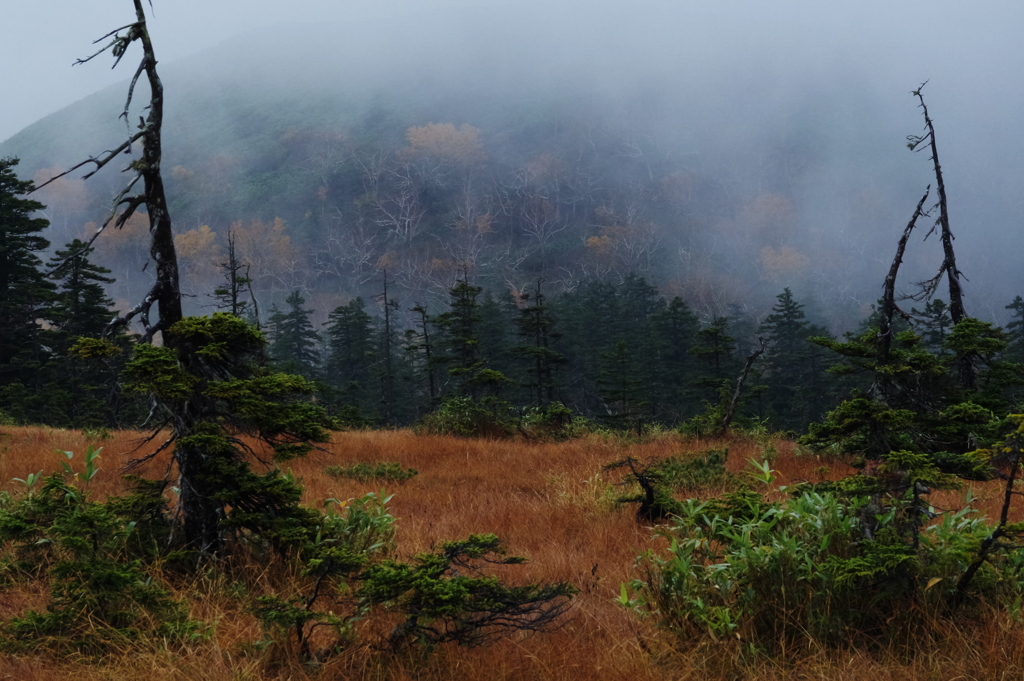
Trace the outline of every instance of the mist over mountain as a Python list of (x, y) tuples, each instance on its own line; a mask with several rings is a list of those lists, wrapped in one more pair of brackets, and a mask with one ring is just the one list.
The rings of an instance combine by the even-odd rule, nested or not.
[[(352, 296), (376, 294), (386, 268), (403, 302), (438, 300), (462, 272), (498, 293), (542, 278), (554, 288), (571, 288), (585, 278), (619, 279), (634, 271), (708, 315), (739, 306), (754, 318), (763, 314), (783, 287), (790, 287), (821, 319), (840, 329), (850, 327), (877, 297), (899, 234), (932, 176), (928, 155), (907, 151), (904, 138), (924, 123), (909, 91), (931, 77), (924, 91), (936, 124), (961, 268), (969, 279), (967, 306), (973, 315), (998, 320), (1020, 288), (1023, 147), (1011, 124), (1024, 112), (1019, 94), (1004, 86), (1021, 57), (998, 52), (1010, 23), (997, 17), (925, 20), (877, 5), (827, 15), (809, 3), (788, 3), (782, 12), (745, 5), (741, 20), (713, 11), (643, 3), (643, 9), (595, 5), (591, 11), (527, 6), (415, 13), (401, 20), (286, 25), (237, 37), (201, 54), (161, 66), (166, 98), (164, 173), (182, 254), (183, 280), (198, 309), (216, 282), (229, 228), (237, 223), (244, 257), (252, 261), (259, 295), (272, 302), (299, 288), (322, 311)], [(127, 88), (118, 84), (49, 116), (0, 144), (0, 156), (19, 155), (22, 175), (38, 179), (118, 144), (127, 126), (117, 119)], [(106, 171), (84, 184), (70, 177), (41, 192), (55, 248), (103, 220), (122, 179)], [(114, 295), (129, 301), (148, 282), (141, 221), (98, 240), (98, 254), (118, 278)], [(921, 244), (922, 229), (908, 255), (904, 282), (931, 277), (942, 259), (936, 238)], [(963, 39), (986, 31), (990, 41)]]

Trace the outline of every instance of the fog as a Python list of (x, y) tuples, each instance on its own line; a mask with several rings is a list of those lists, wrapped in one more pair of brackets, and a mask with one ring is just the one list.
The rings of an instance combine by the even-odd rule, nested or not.
[[(169, 165), (191, 166), (214, 141), (201, 133), (208, 127), (238, 156), (256, 141), (238, 109), (301, 126), (304, 116), (324, 126), (324, 106), (364, 116), (374, 101), (398, 102), (418, 116), (407, 124), (448, 123), (478, 127), (487, 153), (515, 165), (519, 152), (495, 132), (499, 115), (558, 117), (558, 109), (592, 109), (596, 127), (615, 130), (616, 143), (637, 149), (628, 163), (697, 173), (730, 197), (731, 207), (696, 221), (686, 234), (667, 224), (658, 243), (662, 284), (688, 295), (680, 272), (713, 261), (721, 276), (748, 282), (709, 304), (742, 303), (760, 315), (782, 287), (790, 284), (835, 324), (876, 299), (898, 235), (932, 176), (927, 154), (907, 151), (904, 137), (921, 132), (922, 117), (910, 92), (926, 80), (925, 96), (935, 122), (961, 268), (967, 277), (968, 310), (979, 317), (1002, 319), (1004, 305), (1024, 290), (1021, 273), (1024, 143), (1016, 125), (1024, 115), (1021, 3), (887, 2), (829, 3), (795, 0), (706, 3), (661, 1), (550, 3), (490, 2), (439, 3), (223, 2), (155, 1), (150, 25), (167, 88)], [(123, 83), (17, 134), (35, 120), (129, 76), (134, 58), (112, 73), (107, 56), (71, 69), (74, 58), (89, 54), (89, 41), (131, 20), (130, 2), (108, 0), (84, 11), (78, 1), (8, 8), (0, 32), (0, 80), (6, 90), (0, 119), (0, 155), (20, 154), (26, 175), (107, 149), (125, 129), (115, 121), (124, 93)], [(830, 260), (817, 245), (803, 274), (792, 281), (753, 276), (749, 272), (765, 238), (776, 247), (829, 243)], [(745, 233), (743, 210), (763, 196), (783, 196), (795, 206), (793, 242)], [(933, 238), (908, 258), (908, 279), (928, 277), (941, 261)], [(205, 223), (223, 231), (230, 218), (197, 210), (176, 216), (179, 232)], [(77, 211), (64, 216), (69, 234), (87, 220), (102, 219), (102, 208), (90, 203), (91, 219)], [(108, 193), (119, 178), (109, 176), (96, 184)], [(363, 293), (349, 277), (345, 294)], [(274, 218), (268, 215), (234, 215), (230, 219)], [(827, 308), (850, 307), (830, 316)]]
[[(123, 69), (112, 73), (110, 59), (102, 58), (91, 66), (72, 66), (76, 60), (89, 56), (94, 50), (91, 42), (135, 19), (131, 0), (49, 0), (44, 2), (5, 3), (0, 24), (0, 80), (5, 90), (0, 109), (0, 140), (6, 139), (36, 120), (101, 88), (127, 78)], [(336, 0), (296, 0), (291, 3), (232, 0), (209, 2), (202, 0), (155, 0), (151, 5), (143, 3), (150, 17), (149, 28), (161, 63), (168, 63), (211, 47), (248, 31), (295, 22), (321, 22), (395, 17), (423, 4), (405, 0), (344, 1)], [(493, 0), (446, 0), (445, 7), (494, 4)]]

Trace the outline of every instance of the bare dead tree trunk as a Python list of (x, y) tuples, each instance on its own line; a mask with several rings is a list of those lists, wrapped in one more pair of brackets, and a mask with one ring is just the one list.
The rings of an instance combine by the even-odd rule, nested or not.
[[(164, 332), (182, 318), (179, 276), (171, 222), (161, 174), (162, 149), (161, 134), (163, 115), (163, 86), (156, 69), (157, 62), (146, 24), (142, 0), (133, 0), (136, 13), (136, 21), (107, 34), (95, 42), (112, 39), (88, 58), (77, 60), (76, 64), (86, 63), (108, 50), (115, 56), (115, 68), (131, 43), (141, 42), (143, 56), (131, 81), (122, 116), (127, 123), (135, 87), (144, 73), (151, 91), (147, 119), (140, 119), (137, 131), (115, 149), (82, 162), (44, 183), (40, 188), (88, 164), (95, 167), (82, 178), (86, 180), (123, 153), (131, 153), (135, 142), (142, 144), (142, 157), (131, 162), (124, 171), (133, 171), (133, 176), (115, 198), (110, 214), (86, 245), (87, 249), (112, 221), (116, 228), (121, 228), (140, 206), (145, 205), (149, 219), (151, 239), (150, 254), (156, 266), (156, 280), (146, 296), (131, 310), (111, 323), (113, 328), (126, 325), (137, 315), (144, 328), (143, 341), (148, 343), (157, 332)], [(150, 310), (155, 303), (159, 315), (156, 322), (150, 322)], [(164, 333), (164, 344), (172, 348), (175, 342)], [(142, 192), (131, 194), (141, 179), (143, 184)]]
[[(228, 278), (227, 295), (227, 305), (232, 315), (240, 316), (241, 310), (240, 300), (241, 294), (241, 283), (238, 273), (242, 267), (236, 256), (234, 231), (230, 227), (227, 235), (228, 253), (228, 261), (222, 265), (225, 269)], [(247, 273), (248, 275), (248, 265), (246, 265)]]
[(388, 299), (388, 287), (387, 270), (383, 269), (383, 292), (381, 296), (384, 310), (384, 371), (381, 376), (383, 416), (386, 424), (392, 423), (394, 403), (394, 373), (392, 351), (393, 335), (391, 317), (392, 308), (397, 308), (397, 302)]
[[(950, 316), (954, 327), (967, 317), (963, 300), (963, 291), (960, 279), (961, 273), (957, 267), (953, 245), (954, 237), (951, 232), (948, 211), (947, 197), (937, 147), (934, 125), (922, 95), (923, 84), (912, 93), (919, 101), (925, 120), (925, 134), (908, 137), (909, 146), (912, 150), (927, 141), (931, 154), (937, 189), (939, 214), (935, 224), (926, 237), (939, 228), (944, 255), (944, 259), (936, 276), (924, 284), (924, 295), (929, 298), (945, 273), (948, 283)], [(976, 388), (973, 359), (970, 354), (958, 353), (957, 362), (960, 385), (964, 388), (971, 390)]]
[[(889, 397), (892, 385), (892, 375), (883, 368), (889, 364), (893, 337), (893, 317), (898, 310), (905, 319), (907, 315), (895, 304), (895, 284), (909, 238), (919, 218), (925, 214), (924, 205), (930, 193), (930, 184), (919, 202), (898, 243), (897, 250), (883, 285), (882, 307), (879, 311), (879, 328), (876, 349), (874, 379), (870, 392), (878, 399), (884, 403)], [(880, 424), (872, 420), (870, 427), (869, 444), (865, 457), (874, 461), (888, 454), (890, 444)]]
[[(144, 54), (131, 80), (122, 116), (127, 121), (136, 85), (144, 73), (150, 88), (148, 114), (121, 145), (98, 156), (91, 157), (50, 180), (51, 182), (89, 164), (94, 166), (82, 179), (88, 179), (123, 153), (131, 153), (136, 142), (142, 145), (142, 155), (131, 162), (123, 171), (131, 173), (131, 178), (115, 198), (110, 213), (88, 243), (87, 249), (109, 224), (121, 228), (140, 206), (145, 206), (150, 225), (150, 255), (155, 264), (155, 283), (137, 305), (111, 322), (107, 331), (126, 326), (137, 316), (144, 329), (140, 342), (149, 343), (157, 333), (161, 333), (164, 346), (177, 351), (178, 361), (186, 365), (191, 364), (192, 354), (169, 330), (183, 318), (177, 259), (173, 239), (172, 225), (161, 174), (162, 153), (163, 87), (156, 68), (157, 62), (148, 31), (142, 0), (133, 0), (137, 20), (105, 35), (95, 43), (110, 40), (94, 54), (75, 63), (85, 63), (108, 51), (114, 55), (116, 67), (131, 44), (138, 41)], [(215, 553), (221, 542), (219, 522), (223, 514), (223, 504), (217, 498), (216, 483), (209, 480), (209, 453), (200, 446), (182, 443), (202, 422), (209, 405), (190, 400), (174, 409), (168, 421), (173, 430), (174, 458), (178, 469), (179, 507), (183, 520), (183, 532), (186, 543), (202, 555)], [(156, 304), (157, 320), (150, 321), (150, 311)], [(136, 189), (141, 179), (142, 190)]]
[(421, 327), (423, 341), (420, 345), (424, 352), (425, 360), (425, 368), (427, 373), (429, 394), (432, 402), (437, 396), (437, 390), (432, 357), (432, 353), (433, 347), (430, 343), (428, 325), (429, 323), (425, 305), (417, 303), (414, 307), (409, 309), (410, 312), (417, 312), (420, 316), (419, 323)]
[(733, 419), (745, 386), (749, 373), (759, 356), (765, 352), (766, 348), (766, 343), (762, 338), (758, 338), (759, 346), (748, 356), (743, 369), (737, 380), (736, 386), (729, 406), (723, 418), (722, 423), (720, 428), (722, 433), (727, 433)]
[[(930, 193), (930, 184), (918, 204), (899, 241), (896, 253), (883, 285), (883, 292), (882, 305), (880, 312), (876, 354), (876, 366), (882, 366), (888, 364), (892, 341), (892, 322), (894, 314), (898, 308), (895, 303), (895, 284), (899, 268), (902, 262), (909, 237), (919, 217), (925, 214), (923, 207)], [(875, 388), (885, 398), (887, 391), (887, 382), (879, 381), (878, 377), (882, 375), (876, 372), (876, 381)]]
[[(143, 138), (143, 161), (140, 173), (144, 181), (142, 200), (146, 205), (150, 223), (150, 231), (152, 239), (150, 253), (157, 267), (156, 282), (147, 298), (153, 298), (158, 306), (159, 319), (154, 330), (147, 329), (147, 333), (163, 331), (164, 343), (172, 347), (176, 344), (166, 331), (171, 326), (182, 319), (182, 311), (178, 268), (171, 222), (161, 174), (162, 150), (163, 88), (156, 69), (157, 62), (147, 28), (141, 0), (134, 0), (140, 36), (144, 53), (143, 61), (139, 68), (145, 70), (151, 91), (148, 119), (140, 125), (147, 133)], [(148, 304), (140, 308), (144, 326), (148, 326)]]
[(962, 296), (962, 288), (960, 282), (960, 272), (957, 268), (952, 242), (954, 238), (950, 228), (946, 193), (942, 171), (938, 155), (934, 126), (921, 92), (925, 84), (912, 93), (917, 97), (925, 119), (926, 134), (922, 136), (910, 138), (913, 148), (927, 140), (930, 148), (937, 188), (939, 213), (936, 224), (940, 229), (944, 255), (944, 259), (939, 276), (944, 272), (947, 276), (950, 301), (949, 309), (954, 326), (966, 317)]
[[(1013, 496), (1024, 496), (1024, 492), (1016, 491), (1017, 476), (1024, 464), (1024, 453), (1021, 449), (1020, 435), (1014, 435), (1006, 442), (1010, 451), (1009, 462), (1009, 469), (1004, 490), (1004, 498), (999, 521), (995, 529), (982, 541), (975, 559), (968, 567), (958, 581), (954, 598), (958, 602), (965, 598), (969, 586), (978, 571), (988, 558), (990, 554), (998, 548), (1008, 548), (998, 540), (1008, 535), (1007, 528)], [(1021, 548), (1017, 546), (1012, 548)]]
[(215, 289), (213, 297), (221, 302), (216, 308), (229, 310), (232, 315), (241, 317), (248, 303), (242, 300), (242, 296), (247, 292), (252, 303), (255, 325), (259, 329), (259, 311), (258, 304), (252, 289), (252, 279), (250, 275), (250, 264), (241, 262), (237, 256), (235, 232), (233, 225), (228, 231), (227, 236), (228, 254), (227, 261), (219, 264), (226, 278), (226, 284)]

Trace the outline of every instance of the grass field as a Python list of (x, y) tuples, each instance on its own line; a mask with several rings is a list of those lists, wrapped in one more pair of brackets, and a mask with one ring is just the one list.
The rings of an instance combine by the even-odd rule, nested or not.
[[(621, 583), (631, 578), (634, 556), (652, 545), (651, 530), (636, 520), (632, 508), (615, 504), (616, 491), (602, 465), (630, 454), (639, 458), (694, 454), (710, 448), (729, 447), (728, 469), (737, 472), (769, 452), (780, 484), (838, 478), (851, 472), (844, 465), (797, 454), (795, 444), (775, 439), (692, 440), (666, 433), (641, 444), (594, 436), (562, 443), (478, 440), (422, 436), (401, 430), (336, 433), (330, 445), (288, 465), (305, 486), (305, 502), (318, 506), (327, 498), (345, 499), (380, 490), (380, 483), (333, 478), (323, 472), (329, 466), (393, 460), (420, 472), (409, 481), (387, 485), (391, 511), (397, 518), (398, 558), (407, 558), (441, 542), (492, 531), (504, 539), (510, 553), (530, 558), (527, 564), (506, 569), (508, 580), (528, 582), (569, 581), (580, 590), (569, 616), (559, 630), (531, 636), (513, 636), (483, 649), (442, 646), (430, 657), (384, 652), (380, 636), (389, 623), (370, 619), (352, 648), (316, 667), (306, 666), (286, 643), (258, 650), (253, 644), (264, 636), (257, 621), (245, 611), (242, 593), (288, 582), (288, 570), (234, 555), (236, 580), (228, 580), (210, 572), (170, 580), (177, 596), (187, 602), (194, 618), (211, 624), (207, 635), (181, 650), (120, 650), (98, 660), (0, 656), (0, 678), (30, 681), (114, 679), (182, 680), (331, 679), (431, 680), (452, 679), (624, 680), (685, 679), (1024, 679), (1024, 625), (997, 613), (974, 620), (937, 622), (934, 642), (912, 652), (897, 650), (850, 651), (807, 648), (782, 663), (769, 660), (739, 661), (729, 645), (683, 647), (614, 602)], [(16, 492), (22, 484), (8, 481), (39, 471), (59, 471), (61, 458), (54, 450), (84, 452), (89, 445), (102, 446), (101, 471), (88, 486), (98, 497), (119, 492), (122, 465), (157, 444), (152, 442), (133, 454), (142, 434), (119, 431), (100, 441), (77, 431), (4, 427), (0, 441), (0, 489)], [(46, 603), (45, 586), (0, 591), (0, 619)], [(993, 517), (1002, 500), (1001, 483), (975, 484), (976, 505)], [(962, 503), (962, 492), (935, 494), (934, 506), (951, 509)], [(142, 474), (157, 478), (165, 473), (168, 461), (157, 459), (144, 465)]]

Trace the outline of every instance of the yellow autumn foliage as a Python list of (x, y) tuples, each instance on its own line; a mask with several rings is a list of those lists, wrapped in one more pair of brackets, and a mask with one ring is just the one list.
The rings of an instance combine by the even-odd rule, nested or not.
[(424, 126), (413, 126), (408, 129), (406, 138), (410, 148), (414, 153), (433, 155), (452, 161), (467, 164), (482, 160), (484, 156), (483, 144), (480, 140), (480, 130), (465, 123), (457, 129), (452, 123), (429, 123)]

